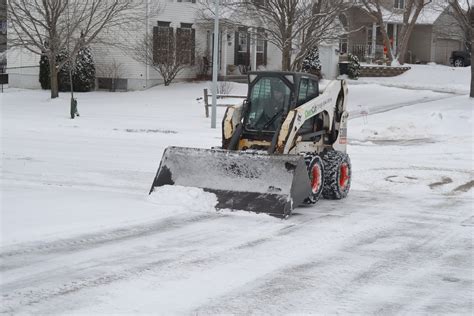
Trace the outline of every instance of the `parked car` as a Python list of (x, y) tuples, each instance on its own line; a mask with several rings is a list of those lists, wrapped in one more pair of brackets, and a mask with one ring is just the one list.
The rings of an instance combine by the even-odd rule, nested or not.
[(450, 58), (450, 64), (454, 66), (455, 67), (463, 67), (470, 66), (471, 64), (471, 54), (470, 52), (462, 51), (453, 51)]

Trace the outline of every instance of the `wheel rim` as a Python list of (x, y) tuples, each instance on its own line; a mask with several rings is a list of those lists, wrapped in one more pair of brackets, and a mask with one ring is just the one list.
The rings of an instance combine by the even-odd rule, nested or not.
[(350, 176), (349, 175), (349, 167), (347, 163), (343, 163), (342, 165), (341, 163), (340, 170), (339, 185), (342, 190), (343, 190), (347, 187), (349, 180)]
[(312, 191), (313, 193), (317, 193), (319, 190), (321, 186), (321, 170), (319, 164), (315, 164), (312, 169), (311, 172), (311, 183)]
[(457, 67), (461, 67), (463, 64), (461, 60), (457, 59), (457, 61), (456, 59), (454, 65)]

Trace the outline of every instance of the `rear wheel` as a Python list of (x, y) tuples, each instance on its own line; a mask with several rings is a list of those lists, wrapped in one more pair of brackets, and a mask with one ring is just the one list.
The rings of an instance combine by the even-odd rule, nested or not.
[(329, 199), (341, 199), (346, 197), (350, 189), (351, 181), (351, 164), (349, 156), (345, 153), (338, 151), (331, 150), (326, 152), (323, 156), (323, 166), (325, 171), (324, 182), (324, 186), (322, 192), (323, 197)]
[(324, 170), (323, 163), (321, 157), (312, 153), (305, 156), (305, 160), (310, 180), (311, 186), (311, 194), (305, 199), (304, 204), (314, 204), (320, 199), (322, 192), (324, 184)]
[(458, 58), (454, 60), (454, 67), (464, 67), (464, 60), (462, 58)]

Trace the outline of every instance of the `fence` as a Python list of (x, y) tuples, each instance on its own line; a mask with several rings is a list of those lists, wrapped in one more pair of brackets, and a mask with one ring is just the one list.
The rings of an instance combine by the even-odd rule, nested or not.
[(354, 44), (350, 46), (349, 52), (354, 55), (355, 55), (362, 61), (367, 61), (371, 59), (378, 59), (383, 58), (384, 49), (384, 45), (376, 45), (375, 48), (375, 56), (372, 56), (372, 44)]
[[(212, 94), (208, 94), (208, 89), (204, 89), (204, 99), (203, 97), (204, 102), (205, 112), (206, 118), (209, 117), (209, 107), (213, 105), (209, 103), (209, 98), (212, 98)], [(217, 94), (216, 93), (216, 97), (219, 99), (230, 98), (237, 98), (246, 99), (247, 97), (248, 96), (237, 95)], [(215, 105), (222, 107), (226, 107), (236, 105), (234, 104), (228, 104), (220, 103)]]

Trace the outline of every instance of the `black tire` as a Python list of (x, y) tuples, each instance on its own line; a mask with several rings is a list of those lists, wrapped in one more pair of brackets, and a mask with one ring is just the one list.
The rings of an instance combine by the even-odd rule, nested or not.
[(313, 153), (309, 153), (305, 155), (305, 160), (307, 168), (311, 183), (312, 193), (305, 199), (304, 204), (315, 204), (321, 197), (324, 185), (324, 168), (323, 163), (321, 157)]
[(323, 158), (322, 157), (325, 172), (324, 185), (322, 192), (322, 196), (327, 199), (341, 199), (346, 197), (350, 189), (351, 181), (351, 163), (348, 154), (339, 151), (331, 150), (324, 153)]
[(461, 58), (456, 58), (453, 63), (454, 67), (464, 67), (464, 60)]

